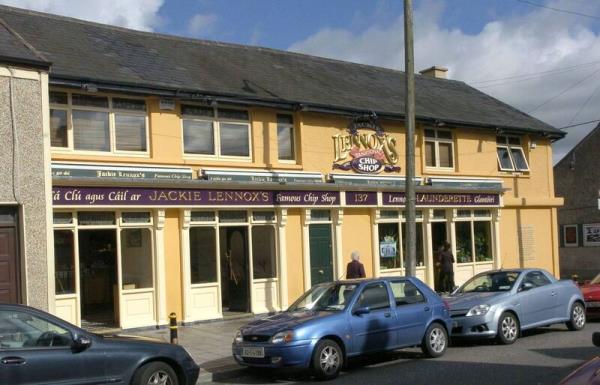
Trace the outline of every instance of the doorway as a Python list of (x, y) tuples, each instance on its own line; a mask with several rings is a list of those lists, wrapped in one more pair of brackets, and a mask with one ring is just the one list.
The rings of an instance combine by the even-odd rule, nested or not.
[(333, 263), (332, 234), (332, 229), (330, 224), (310, 224), (309, 229), (310, 270), (311, 286), (326, 282), (330, 282), (334, 280)]
[(441, 291), (440, 269), (437, 263), (438, 254), (441, 248), (443, 248), (445, 242), (448, 241), (447, 225), (446, 222), (431, 222), (432, 236), (432, 245), (434, 268), (434, 287), (435, 291)]
[(246, 313), (250, 312), (250, 289), (248, 241), (248, 228), (244, 226), (237, 226), (233, 227), (223, 227), (219, 228), (220, 244), (221, 288), (223, 312)]
[(15, 304), (20, 302), (20, 287), (19, 278), (20, 272), (17, 248), (17, 235), (16, 226), (5, 226), (0, 223), (0, 303), (11, 303)]
[(81, 304), (81, 321), (83, 327), (90, 328), (115, 327), (119, 325), (118, 313), (117, 262), (117, 231), (113, 229), (94, 229), (92, 230), (79, 230), (78, 234), (79, 240), (79, 260)]

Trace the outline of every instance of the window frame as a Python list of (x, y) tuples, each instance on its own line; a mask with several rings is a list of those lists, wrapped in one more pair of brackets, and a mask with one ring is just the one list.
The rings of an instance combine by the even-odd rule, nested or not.
[[(0, 352), (5, 352), (5, 354), (10, 354), (10, 352), (28, 351), (35, 350), (71, 350), (73, 346), (69, 345), (61, 345), (43, 346), (33, 345), (35, 346), (30, 346), (15, 348), (0, 348)], [(7, 308), (6, 312), (13, 313), (19, 313), (24, 314), (42, 321), (55, 327), (64, 330), (68, 333), (68, 337), (73, 341), (73, 333), (71, 329), (57, 323), (51, 320), (49, 320), (37, 314), (33, 314), (28, 311), (19, 309), (15, 310), (8, 310)]]
[[(395, 304), (396, 308), (401, 308), (405, 306), (409, 306), (411, 305), (427, 303), (428, 299), (426, 295), (414, 284), (410, 280), (404, 279), (396, 279), (388, 281), (389, 287), (390, 292), (391, 290), (391, 295), (393, 299), (393, 303)], [(408, 284), (412, 285), (415, 289), (421, 296), (422, 300), (417, 302), (411, 303), (404, 303), (398, 304), (397, 298), (395, 296), (394, 291), (392, 287), (393, 284), (402, 284), (406, 285)]]
[[(470, 247), (471, 255), (471, 260), (467, 262), (458, 262), (458, 250), (455, 250), (456, 265), (479, 264), (486, 264), (493, 263), (495, 259), (494, 241), (493, 226), (492, 228), (493, 219), (493, 215), (490, 211), (488, 216), (479, 216), (474, 213), (479, 211), (483, 212), (488, 210), (476, 209), (461, 209), (456, 211), (453, 223), (469, 223), (471, 243)], [(482, 222), (487, 223), (490, 227), (490, 240), (489, 238), (491, 253), (491, 259), (489, 260), (477, 261), (477, 255), (475, 235), (475, 222)], [(458, 216), (458, 211), (470, 211), (470, 216)], [(454, 227), (455, 235), (455, 239), (458, 239), (456, 232), (456, 224)]]
[[(197, 103), (187, 103), (180, 103), (179, 117), (180, 117), (181, 148), (184, 159), (215, 160), (237, 161), (246, 162), (252, 162), (253, 157), (252, 136), (252, 117), (251, 110), (235, 106), (220, 106), (222, 109), (242, 111), (248, 114), (248, 120), (243, 120), (232, 118), (221, 118), (219, 115), (219, 106), (208, 106)], [(188, 120), (212, 123), (214, 154), (195, 154), (186, 152), (185, 148), (184, 129), (184, 120)], [(248, 149), (248, 156), (222, 155), (221, 140), (221, 123), (242, 124), (247, 125)], [(183, 110), (183, 106), (194, 106), (213, 109), (213, 116), (184, 115)]]
[[(150, 153), (150, 136), (148, 110), (148, 105), (145, 98), (127, 95), (123, 96), (118, 96), (105, 93), (91, 93), (60, 89), (53, 89), (48, 92), (66, 93), (67, 97), (67, 104), (49, 103), (49, 110), (63, 110), (67, 112), (67, 147), (59, 147), (51, 146), (51, 152), (71, 153), (106, 156), (109, 155), (119, 155), (135, 157), (149, 157)], [(109, 143), (109, 151), (76, 149), (74, 145), (74, 136), (73, 111), (82, 111), (101, 112), (108, 113)], [(116, 133), (115, 114), (144, 117), (145, 127), (145, 137), (146, 147), (145, 151), (121, 150), (117, 150)], [(79, 106), (73, 104), (72, 94), (78, 94), (88, 96), (106, 97), (108, 100), (108, 107)], [(128, 99), (144, 101), (146, 108), (145, 112), (113, 108), (113, 98), (122, 99)]]
[[(498, 163), (498, 167), (500, 171), (511, 172), (529, 172), (530, 168), (528, 160), (523, 147), (522, 141), (520, 136), (510, 135), (497, 135), (496, 138), (496, 154)], [(503, 167), (498, 153), (498, 148), (502, 148), (507, 151), (510, 162), (511, 162), (512, 168), (507, 168)], [(526, 169), (518, 169), (514, 157), (513, 159), (512, 150), (520, 151), (526, 166)], [(511, 144), (509, 139), (517, 139), (519, 142), (519, 144)], [(500, 142), (500, 138), (503, 140)]]
[[(579, 235), (579, 229), (577, 224), (568, 224), (566, 225), (562, 225), (563, 229), (562, 234), (563, 243), (564, 247), (579, 247), (580, 238)], [(567, 228), (574, 228), (575, 230), (575, 242), (567, 242), (567, 231), (566, 233)]]
[[(297, 140), (296, 120), (294, 114), (278, 112), (276, 116), (277, 144), (277, 158), (279, 163), (292, 164), (297, 164), (298, 162)], [(291, 129), (291, 140), (292, 144), (291, 148), (292, 152), (292, 159), (283, 159), (279, 157), (279, 127), (282, 126)], [(293, 123), (279, 123), (279, 115), (289, 116)]]
[(352, 308), (352, 312), (360, 308), (366, 307), (361, 304), (361, 295), (367, 290), (371, 288), (376, 288), (376, 286), (383, 286), (386, 292), (388, 301), (388, 307), (381, 307), (373, 308), (369, 306), (370, 312), (389, 311), (393, 310), (392, 309), (392, 302), (393, 304), (392, 298), (390, 294), (390, 289), (385, 281), (377, 281), (375, 282), (370, 282), (363, 287), (360, 291), (356, 297), (355, 303)]
[[(430, 127), (426, 127), (423, 131), (423, 160), (425, 169), (431, 169), (447, 171), (455, 171), (456, 167), (455, 138), (453, 130)], [(451, 152), (452, 166), (448, 167), (440, 166), (440, 155), (439, 147), (440, 143), (450, 144), (451, 148)], [(433, 143), (434, 147), (434, 165), (427, 165), (427, 157), (426, 153), (427, 149), (427, 142)], [(439, 132), (445, 132), (450, 133), (451, 139), (439, 138)], [(429, 130), (434, 131), (434, 138), (428, 137), (427, 136), (426, 132)]]
[[(377, 233), (376, 243), (377, 249), (377, 253), (376, 258), (378, 258), (379, 271), (390, 272), (399, 271), (406, 268), (405, 263), (404, 237), (403, 232), (403, 225), (406, 225), (405, 209), (378, 209), (376, 215), (375, 225)], [(400, 261), (400, 266), (392, 268), (383, 268), (380, 261), (381, 257), (379, 247), (380, 249), (380, 238), (379, 225), (381, 224), (395, 224), (398, 229), (397, 250)], [(417, 214), (420, 211), (422, 215), (416, 215), (415, 222), (421, 224), (422, 241), (423, 251), (423, 265), (417, 265), (416, 268), (425, 268), (427, 262), (425, 254), (426, 254), (425, 233), (426, 229), (423, 210), (417, 210)], [(396, 212), (398, 216), (381, 216), (381, 212)]]

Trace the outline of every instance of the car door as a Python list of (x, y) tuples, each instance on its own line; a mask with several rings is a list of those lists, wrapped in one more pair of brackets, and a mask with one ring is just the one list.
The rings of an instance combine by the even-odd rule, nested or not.
[[(397, 344), (396, 333), (394, 330), (397, 322), (395, 312), (392, 311), (389, 292), (385, 282), (376, 282), (365, 285), (355, 301), (350, 317), (350, 324), (352, 331), (353, 345), (352, 343), (354, 353), (362, 353), (393, 349)], [(365, 313), (359, 313), (360, 309), (369, 311)]]
[[(520, 285), (518, 296), (520, 297), (521, 309), (522, 309), (521, 322), (523, 326), (542, 323), (548, 320), (555, 318), (555, 312), (558, 300), (556, 289), (549, 279), (540, 271), (531, 271), (525, 275)], [(527, 289), (525, 284), (530, 284), (532, 288)]]
[(418, 289), (414, 284), (407, 280), (394, 280), (389, 283), (395, 303), (395, 312), (397, 320), (397, 338), (399, 346), (410, 346), (420, 343), (425, 331), (429, 318), (431, 317), (432, 311), (426, 300), (426, 298)]
[(48, 385), (53, 384), (74, 385), (100, 384), (106, 382), (102, 367), (99, 371), (97, 363), (87, 361), (85, 351), (79, 352), (72, 349), (73, 340), (70, 331), (39, 316), (25, 311), (0, 309), (0, 384), (23, 385)]

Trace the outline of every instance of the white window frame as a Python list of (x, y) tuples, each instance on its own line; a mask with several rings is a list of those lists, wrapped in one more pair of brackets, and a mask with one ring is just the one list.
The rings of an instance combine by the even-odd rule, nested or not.
[[(504, 148), (508, 153), (512, 168), (507, 168), (503, 167), (497, 150), (496, 152), (499, 170), (501, 171), (514, 172), (529, 172), (530, 170), (529, 164), (521, 143), (521, 139), (519, 136), (509, 135), (499, 135), (496, 140), (497, 142), (496, 148)], [(523, 157), (524, 161), (526, 165), (526, 169), (517, 169), (515, 161), (512, 154), (512, 150), (516, 150), (520, 151)], [(515, 138), (519, 140), (519, 145), (509, 143), (510, 138)], [(503, 142), (499, 143), (499, 138), (503, 138)]]
[[(245, 111), (248, 115), (248, 120), (241, 120), (229, 118), (225, 118), (221, 119), (218, 114), (219, 107), (211, 107), (196, 103), (181, 103), (181, 106), (185, 105), (209, 108), (213, 108), (213, 117), (188, 115), (180, 114), (181, 145), (182, 153), (185, 159), (220, 160), (240, 161), (251, 162), (253, 154), (252, 139), (251, 111), (240, 107), (220, 106), (222, 109)], [(195, 154), (185, 152), (184, 125), (184, 120), (188, 120), (212, 123), (214, 142), (214, 154)], [(223, 123), (246, 124), (248, 131), (248, 156), (243, 156), (221, 155), (220, 124)]]
[[(448, 171), (454, 171), (456, 166), (455, 152), (454, 133), (452, 130), (434, 128), (432, 127), (426, 127), (423, 132), (424, 143), (423, 154), (423, 158), (424, 164), (426, 169), (432, 169)], [(451, 167), (444, 167), (440, 166), (439, 147), (440, 143), (450, 144), (451, 147), (452, 165)], [(426, 154), (427, 148), (427, 142), (431, 142), (434, 143), (434, 148), (435, 164), (432, 166), (427, 164), (427, 158)], [(449, 133), (452, 139), (439, 138), (438, 135), (440, 131)], [(434, 131), (435, 138), (431, 138), (426, 136), (426, 131), (428, 130)]]
[(586, 229), (589, 228), (596, 228), (600, 227), (600, 223), (593, 223), (591, 224), (583, 224), (582, 226), (583, 246), (588, 247), (595, 247), (600, 246), (600, 242), (590, 242), (586, 240)]
[[(563, 225), (563, 235), (562, 233), (563, 239), (563, 243), (564, 247), (578, 247), (579, 245), (579, 236), (578, 225), (576, 224), (571, 224), (567, 225)], [(576, 239), (574, 243), (567, 242), (566, 233), (566, 229), (568, 228), (575, 228), (575, 231)]]
[[(482, 216), (476, 216), (474, 211), (479, 211), (476, 209), (463, 209), (470, 212), (470, 216), (462, 216), (454, 215), (454, 223), (462, 222), (466, 222), (470, 223), (471, 253), (471, 261), (467, 262), (458, 262), (458, 257), (456, 254), (456, 265), (463, 266), (477, 264), (488, 264), (494, 262), (495, 258), (495, 252), (493, 248), (494, 241), (493, 228), (493, 220), (491, 210), (490, 215)], [(477, 261), (477, 258), (475, 246), (475, 235), (474, 228), (475, 222), (485, 222), (490, 224), (490, 233), (491, 255), (492, 259), (484, 261)], [(454, 225), (455, 236), (457, 240), (455, 225)]]
[[(406, 268), (405, 263), (405, 255), (403, 245), (402, 225), (406, 223), (406, 214), (405, 210), (391, 209), (378, 209), (375, 222), (376, 228), (376, 240), (375, 240), (378, 251), (376, 257), (380, 259), (379, 246), (380, 241), (379, 230), (379, 224), (383, 224), (390, 223), (398, 226), (398, 253), (400, 257), (400, 267), (390, 269), (379, 267), (379, 270), (383, 272), (392, 272), (399, 271)], [(425, 242), (428, 242), (425, 233), (424, 213), (421, 209), (417, 211), (421, 211), (421, 215), (415, 217), (415, 223), (422, 223), (422, 232), (423, 252), (426, 253), (426, 248), (427, 246)], [(398, 211), (398, 217), (381, 217), (381, 211)], [(416, 268), (424, 268), (428, 262), (425, 254), (423, 260), (423, 265), (417, 265)]]
[[(67, 111), (67, 147), (51, 147), (51, 152), (71, 153), (106, 156), (107, 155), (119, 155), (135, 157), (149, 157), (150, 151), (149, 121), (148, 116), (148, 106), (146, 102), (146, 111), (135, 111), (129, 110), (113, 109), (112, 104), (112, 98), (123, 99), (141, 100), (145, 102), (145, 98), (126, 95), (122, 96), (102, 93), (90, 93), (57, 89), (53, 89), (49, 92), (57, 92), (67, 94), (67, 104), (50, 104), (49, 108), (59, 110)], [(81, 111), (108, 112), (109, 136), (110, 146), (109, 151), (79, 150), (74, 148), (74, 138), (73, 115), (74, 110)], [(135, 116), (144, 116), (145, 122), (145, 131), (146, 151), (133, 151), (117, 150), (116, 137), (115, 114)], [(75, 106), (72, 102), (72, 94), (78, 94), (90, 96), (106, 97), (108, 100), (108, 108), (85, 106)]]
[[(279, 163), (297, 164), (298, 155), (297, 145), (296, 120), (294, 114), (280, 112), (276, 115), (286, 115), (292, 117), (292, 123), (279, 123), (277, 117), (276, 118), (277, 142), (278, 145), (277, 150), (277, 158)], [(287, 128), (291, 129), (292, 137), (292, 143), (293, 159), (283, 159), (279, 158), (279, 135), (278, 131), (280, 125)]]

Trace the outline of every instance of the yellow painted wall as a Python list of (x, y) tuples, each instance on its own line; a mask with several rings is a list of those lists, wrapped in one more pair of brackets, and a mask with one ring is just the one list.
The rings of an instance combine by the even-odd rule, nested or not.
[(363, 264), (365, 268), (366, 277), (372, 277), (374, 269), (373, 264), (373, 254), (371, 218), (371, 210), (367, 209), (346, 209), (344, 215), (344, 219), (342, 227), (342, 237), (343, 263), (344, 269), (351, 259), (351, 253), (355, 250), (361, 254), (360, 260)]
[(165, 218), (164, 233), (165, 239), (164, 248), (165, 258), (166, 294), (167, 314), (175, 312), (179, 320), (183, 319), (183, 308), (182, 303), (183, 289), (181, 269), (180, 225), (179, 210), (175, 209), (168, 209), (165, 213)]
[(288, 213), (286, 229), (286, 244), (287, 248), (286, 252), (288, 283), (288, 303), (291, 304), (305, 291), (304, 284), (303, 248), (302, 232), (301, 209), (289, 209)]

